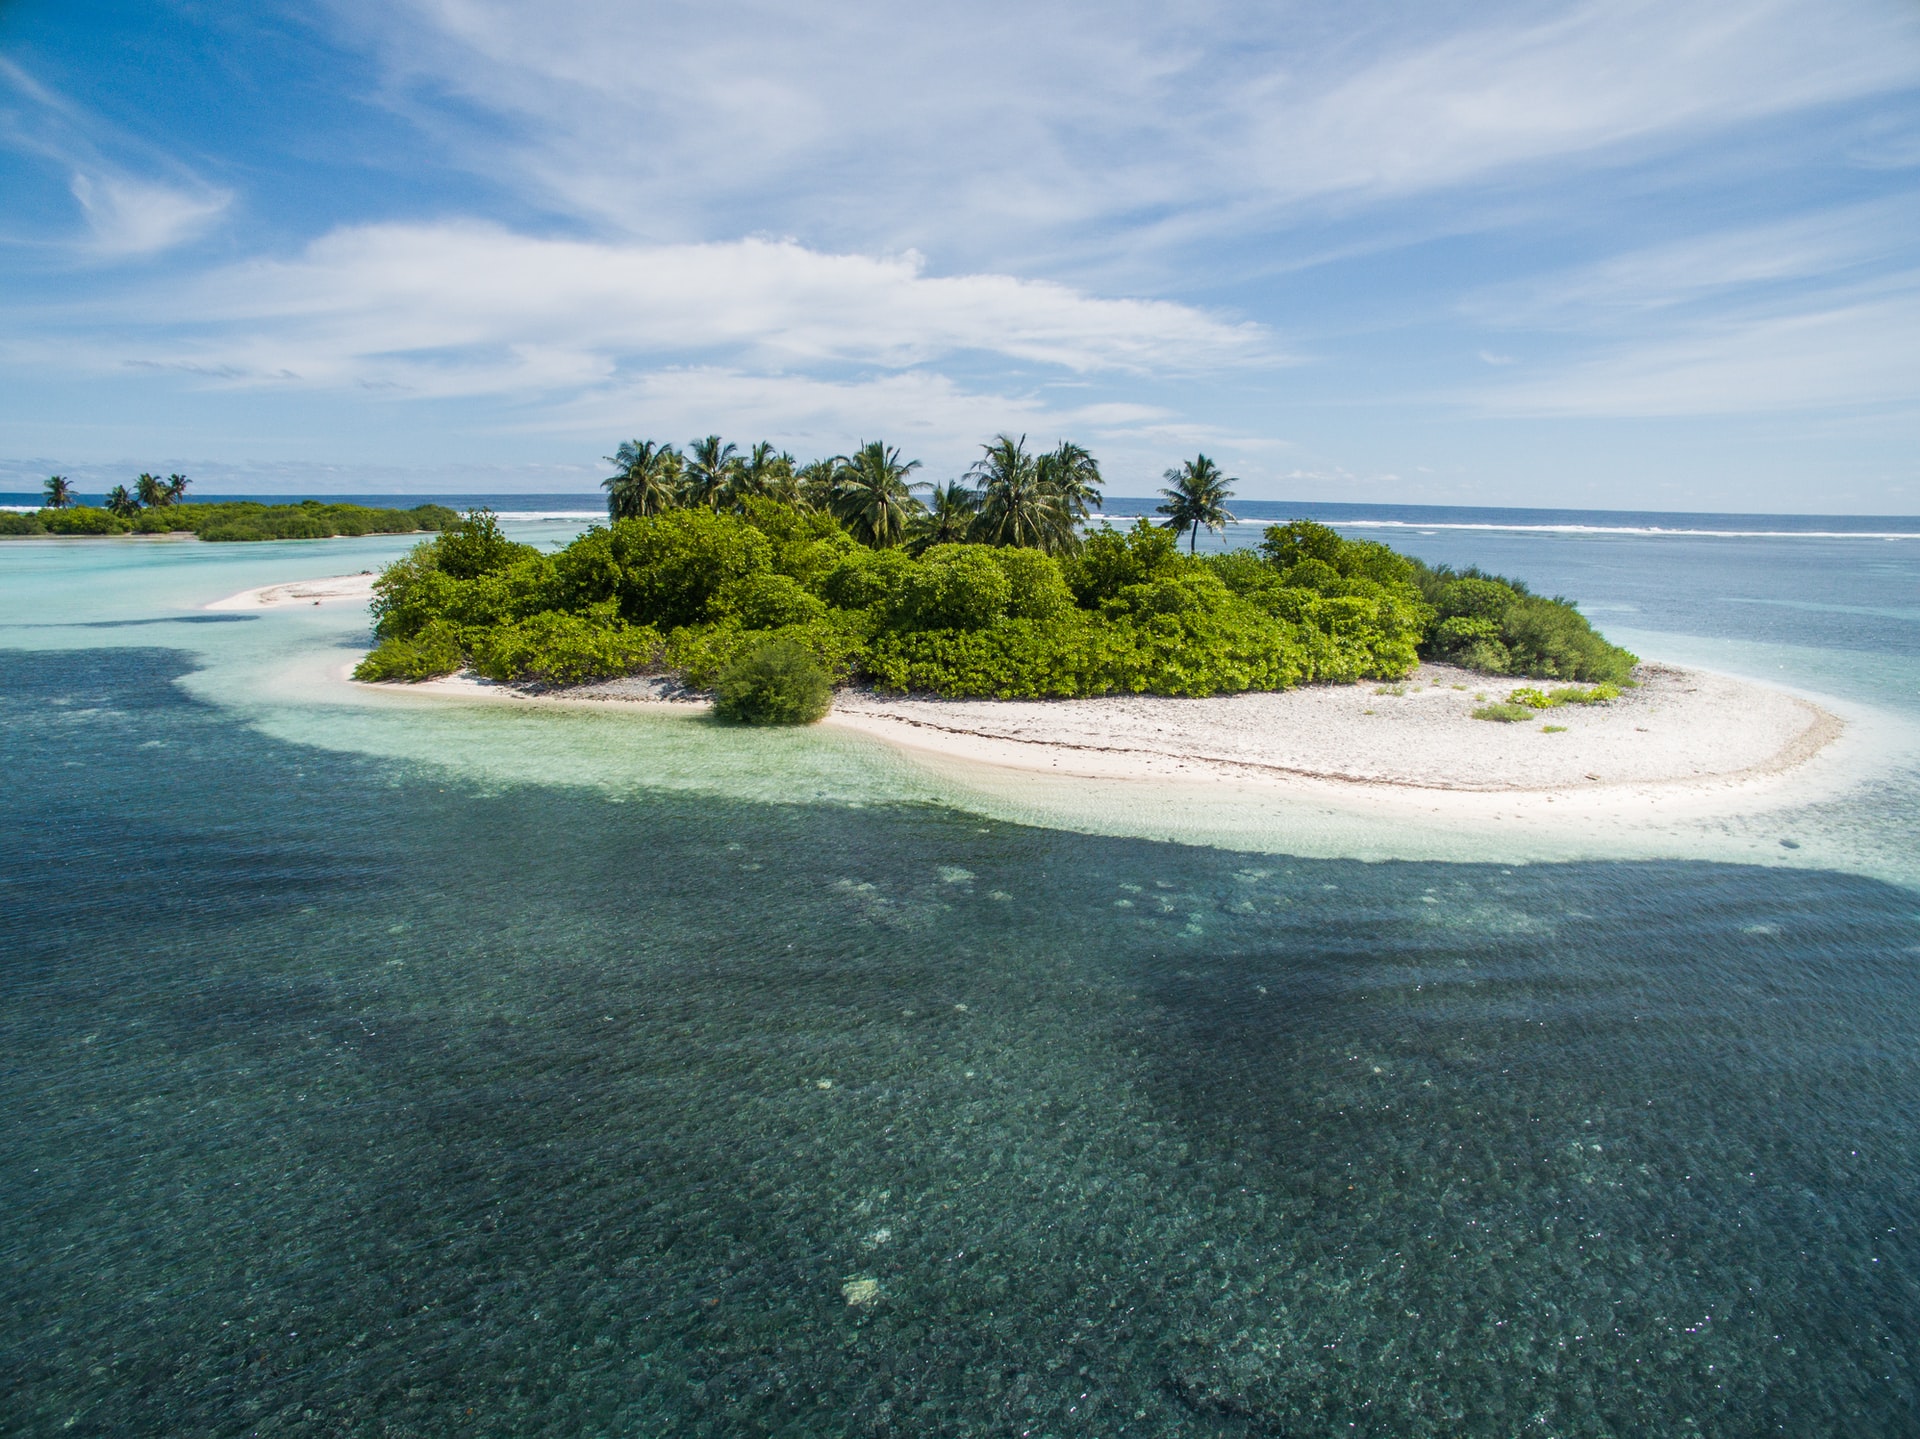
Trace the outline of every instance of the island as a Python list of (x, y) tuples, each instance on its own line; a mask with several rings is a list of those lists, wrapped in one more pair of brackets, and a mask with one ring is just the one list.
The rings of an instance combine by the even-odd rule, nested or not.
[(376, 643), (352, 670), (359, 684), (429, 695), (540, 705), (623, 707), (751, 724), (829, 723), (937, 762), (1096, 779), (1222, 780), (1410, 796), (1598, 796), (1672, 800), (1674, 787), (1751, 786), (1800, 767), (1840, 735), (1841, 721), (1809, 700), (1725, 677), (1648, 664), (1598, 634), (1573, 602), (1481, 570), (1438, 567), (1304, 518), (1266, 527), (1257, 548), (1198, 554), (1197, 531), (1224, 519), (1222, 478), (1203, 455), (1170, 473), (1166, 522), (1096, 523), (1084, 451), (1068, 445), (1041, 457), (1000, 436), (976, 485), (937, 487), (928, 505), (910, 501), (896, 452), (877, 444), (814, 474), (773, 463), (758, 484), (712, 440), (688, 462), (666, 446), (623, 445), (607, 520), (552, 554), (513, 541), (485, 510), (456, 519), (381, 573), (270, 587), (220, 602), (228, 608), (370, 600)]

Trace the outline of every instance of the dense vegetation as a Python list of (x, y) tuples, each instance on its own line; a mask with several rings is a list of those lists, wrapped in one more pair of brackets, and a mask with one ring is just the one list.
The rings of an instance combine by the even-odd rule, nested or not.
[[(1269, 528), (1258, 551), (1182, 555), (1177, 538), (1195, 519), (1087, 532), (1039, 516), (1074, 508), (1057, 477), (1032, 505), (982, 484), (967, 497), (941, 486), (927, 507), (908, 495), (896, 452), (874, 445), (815, 490), (815, 506), (800, 479), (778, 498), (702, 478), (694, 500), (684, 470), (633, 481), (665, 448), (634, 445), (610, 507), (616, 516), (553, 555), (507, 540), (489, 513), (473, 513), (389, 568), (376, 583), (376, 646), (356, 672), (359, 679), (418, 679), (466, 667), (495, 680), (557, 686), (636, 672), (672, 672), (693, 688), (745, 693), (809, 662), (828, 681), (944, 695), (1039, 698), (1134, 693), (1194, 696), (1407, 675), (1424, 653), (1494, 672), (1588, 681), (1624, 680), (1634, 658), (1600, 639), (1570, 605), (1478, 573), (1440, 570), (1305, 520)], [(1198, 524), (1215, 523), (1221, 495), (1216, 474), (1204, 474)], [(978, 518), (991, 515), (1002, 543), (981, 542)], [(965, 525), (942, 523), (942, 508), (972, 513)]]
[(103, 507), (76, 505), (63, 477), (55, 476), (48, 484), (48, 505), (33, 513), (0, 513), (0, 536), (157, 534), (189, 532), (206, 541), (255, 541), (435, 531), (459, 518), (454, 511), (432, 503), (407, 509), (378, 508), (307, 500), (296, 504), (268, 505), (255, 502), (188, 502), (183, 499), (184, 478), (175, 476), (176, 488), (161, 481), (158, 491), (146, 487), (152, 476), (140, 477), (150, 503), (119, 485)]

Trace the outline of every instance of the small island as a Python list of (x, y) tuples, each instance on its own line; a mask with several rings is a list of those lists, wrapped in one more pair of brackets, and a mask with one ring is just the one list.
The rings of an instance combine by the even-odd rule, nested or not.
[(466, 670), (495, 682), (551, 692), (632, 674), (662, 676), (687, 691), (711, 692), (725, 717), (791, 723), (821, 718), (833, 688), (957, 698), (1042, 700), (1132, 695), (1196, 698), (1315, 685), (1403, 681), (1423, 659), (1541, 681), (1485, 718), (1515, 720), (1558, 705), (1604, 703), (1630, 682), (1636, 657), (1602, 639), (1569, 601), (1538, 596), (1514, 580), (1435, 567), (1304, 519), (1267, 528), (1258, 550), (1199, 555), (1192, 537), (1226, 521), (1227, 481), (1204, 455), (1170, 472), (1164, 524), (1089, 528), (1099, 470), (1085, 451), (1069, 443), (1041, 456), (1005, 435), (990, 443), (967, 483), (937, 487), (927, 506), (913, 499), (897, 452), (879, 443), (820, 466), (794, 467), (755, 449), (759, 475), (713, 440), (694, 446), (694, 461), (644, 441), (623, 447), (609, 519), (553, 555), (508, 540), (490, 514), (474, 512), (387, 569), (373, 585), (377, 645), (355, 671), (361, 681), (422, 681)]
[(713, 438), (679, 452), (639, 441), (621, 447), (608, 520), (551, 555), (508, 540), (491, 514), (472, 512), (375, 577), (351, 577), (229, 603), (306, 603), (371, 593), (377, 645), (353, 669), (358, 682), (456, 699), (650, 712), (766, 724), (827, 723), (883, 741), (938, 768), (1066, 779), (1254, 784), (1410, 817), (1446, 812), (1478, 825), (1512, 821), (1529, 805), (1552, 823), (1643, 823), (1650, 814), (1771, 804), (1783, 777), (1826, 749), (1843, 727), (1826, 709), (1773, 688), (1639, 661), (1595, 632), (1573, 603), (1479, 570), (1439, 568), (1304, 519), (1267, 527), (1256, 549), (1197, 554), (1197, 529), (1225, 524), (1226, 479), (1203, 455), (1169, 472), (1162, 520), (1119, 529), (1095, 519), (1097, 466), (1072, 444), (1038, 457), (1003, 435), (969, 476), (917, 501), (896, 452), (876, 443), (847, 458), (802, 467), (760, 445), (747, 461)]
[(186, 491), (192, 482), (185, 475), (141, 473), (131, 485), (116, 485), (98, 506), (81, 504), (67, 476), (51, 475), (43, 488), (43, 504), (39, 510), (0, 512), (0, 538), (42, 537), (187, 536), (210, 542), (251, 542), (437, 531), (459, 518), (454, 510), (428, 502), (405, 510), (307, 499), (296, 503), (268, 504), (255, 501), (187, 501)]

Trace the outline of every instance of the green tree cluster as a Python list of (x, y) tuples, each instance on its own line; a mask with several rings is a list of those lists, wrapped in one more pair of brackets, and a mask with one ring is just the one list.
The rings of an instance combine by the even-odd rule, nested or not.
[[(933, 545), (964, 542), (1035, 548), (1060, 555), (1076, 549), (1084, 522), (1101, 501), (1099, 464), (1085, 448), (1066, 440), (1044, 455), (1029, 451), (1025, 437), (1002, 435), (982, 446), (983, 456), (963, 479), (935, 485), (909, 480), (920, 464), (881, 441), (865, 442), (851, 454), (802, 463), (762, 442), (742, 456), (737, 446), (710, 434), (681, 451), (669, 444), (637, 439), (624, 442), (608, 459), (618, 470), (604, 481), (610, 521), (643, 518), (682, 508), (737, 513), (755, 501), (773, 501), (793, 509), (832, 516), (860, 543), (876, 548), (905, 547), (916, 552)], [(924, 502), (913, 493), (918, 488), (930, 492)]]
[(1638, 657), (1601, 637), (1570, 600), (1534, 595), (1523, 582), (1488, 574), (1473, 566), (1458, 571), (1446, 566), (1430, 567), (1414, 562), (1413, 579), (1437, 616), (1423, 649), (1429, 657), (1485, 673), (1617, 685), (1627, 682)]
[(1411, 560), (1307, 523), (1272, 528), (1260, 553), (1181, 554), (1176, 532), (1141, 520), (1126, 532), (1102, 526), (1062, 554), (1032, 545), (947, 540), (917, 548), (892, 541), (861, 516), (751, 495), (729, 509), (681, 506), (612, 521), (550, 555), (506, 540), (491, 514), (474, 512), (387, 569), (375, 584), (376, 647), (357, 672), (361, 679), (415, 678), (467, 666), (496, 679), (548, 686), (639, 672), (673, 673), (694, 689), (733, 687), (750, 698), (732, 709), (744, 718), (777, 681), (805, 700), (792, 654), (802, 654), (831, 684), (865, 682), (887, 690), (1009, 698), (1141, 693), (1194, 696), (1291, 686), (1305, 681), (1400, 678), (1413, 668), (1434, 613), (1422, 595)]
[(435, 531), (459, 518), (445, 506), (427, 504), (404, 510), (306, 500), (296, 504), (268, 505), (255, 502), (186, 502), (183, 495), (190, 481), (177, 473), (164, 479), (143, 473), (132, 488), (115, 486), (101, 506), (78, 505), (67, 477), (51, 476), (44, 487), (45, 507), (34, 513), (0, 515), (0, 536), (62, 535), (71, 536), (188, 533), (211, 542), (238, 542)]

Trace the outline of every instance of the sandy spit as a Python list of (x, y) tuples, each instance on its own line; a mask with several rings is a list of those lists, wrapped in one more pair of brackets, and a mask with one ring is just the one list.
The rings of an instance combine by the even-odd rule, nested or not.
[(364, 605), (372, 599), (375, 575), (371, 570), (358, 574), (291, 582), (249, 589), (207, 604), (204, 608), (211, 611), (257, 610), (302, 605), (324, 605), (354, 602)]
[[(1099, 780), (1171, 779), (1294, 788), (1378, 802), (1400, 796), (1425, 808), (1447, 796), (1565, 797), (1643, 805), (1648, 799), (1728, 798), (1794, 771), (1822, 753), (1844, 731), (1842, 720), (1806, 699), (1730, 677), (1660, 665), (1642, 666), (1639, 685), (1606, 705), (1558, 707), (1515, 725), (1476, 720), (1470, 712), (1527, 684), (1429, 664), (1401, 685), (1310, 686), (1292, 691), (1192, 699), (1135, 696), (1053, 701), (948, 700), (843, 690), (825, 724), (875, 737), (946, 768), (977, 766)], [(537, 695), (463, 675), (402, 688), (412, 692), (533, 704), (626, 707), (696, 714), (707, 702), (656, 676), (622, 679)]]

